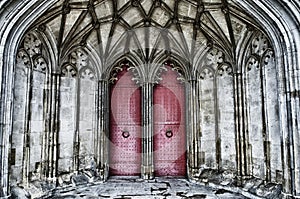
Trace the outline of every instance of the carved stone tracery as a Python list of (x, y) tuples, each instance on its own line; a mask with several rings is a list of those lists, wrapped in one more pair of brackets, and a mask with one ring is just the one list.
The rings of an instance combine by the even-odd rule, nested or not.
[(62, 77), (67, 77), (72, 78), (77, 77), (77, 72), (76, 68), (72, 65), (68, 64), (69, 65), (65, 65), (62, 69), (61, 71)]
[(31, 33), (26, 34), (25, 36), (23, 46), (24, 44), (24, 49), (28, 52), (31, 57), (33, 57), (33, 56), (41, 53), (41, 47), (42, 43), (34, 34), (30, 32)]
[(218, 69), (218, 74), (219, 76), (223, 76), (227, 74), (231, 76), (233, 75), (233, 70), (232, 66), (225, 64), (221, 65)]
[(205, 68), (201, 71), (199, 76), (201, 80), (209, 79), (214, 77), (214, 72), (211, 70), (213, 69)]
[(224, 62), (224, 57), (223, 52), (214, 48), (210, 50), (207, 54), (207, 65), (209, 65), (216, 69), (218, 66), (220, 64)]
[(41, 41), (38, 37), (36, 33), (30, 32), (25, 35), (23, 40), (22, 45), (19, 50), (17, 56), (17, 63), (21, 63), (25, 66), (36, 70), (41, 72), (45, 72), (46, 71), (48, 67), (48, 63), (47, 59), (43, 54), (43, 46)]
[(28, 54), (24, 49), (20, 49), (18, 52), (17, 57), (17, 63), (22, 63), (24, 66), (29, 67), (31, 63), (30, 62), (30, 58)]
[(252, 56), (251, 56), (248, 61), (247, 64), (247, 70), (249, 71), (253, 69), (258, 69), (260, 66), (259, 62), (257, 58), (258, 57)]
[(79, 67), (79, 69), (87, 66), (88, 64), (88, 57), (82, 50), (78, 49), (79, 50), (73, 51), (70, 55), (70, 63), (74, 64), (78, 69)]
[(251, 48), (252, 50), (251, 49), (252, 54), (256, 54), (257, 55), (262, 56), (266, 50), (267, 50), (269, 46), (269, 42), (265, 35), (261, 33), (259, 33), (253, 40)]
[(44, 57), (43, 56), (39, 56), (35, 58), (34, 61), (34, 69), (41, 72), (45, 72), (47, 68), (47, 63)]
[(94, 80), (95, 78), (95, 74), (93, 70), (88, 67), (84, 68), (83, 70), (81, 70), (80, 74), (80, 78), (85, 79)]
[(275, 57), (273, 49), (267, 49), (264, 54), (262, 58), (262, 64), (263, 66), (274, 63), (275, 60), (274, 59)]

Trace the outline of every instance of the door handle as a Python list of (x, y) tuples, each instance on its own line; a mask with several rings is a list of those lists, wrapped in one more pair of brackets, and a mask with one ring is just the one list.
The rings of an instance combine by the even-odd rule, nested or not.
[(169, 138), (173, 137), (173, 133), (172, 130), (167, 130), (165, 134), (167, 138)]
[(123, 131), (122, 134), (122, 135), (124, 138), (128, 138), (130, 135), (131, 134), (127, 131)]

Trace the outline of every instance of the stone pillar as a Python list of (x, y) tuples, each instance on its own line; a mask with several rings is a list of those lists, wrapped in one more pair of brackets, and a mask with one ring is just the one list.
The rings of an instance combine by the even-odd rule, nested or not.
[(237, 174), (240, 178), (243, 176), (248, 175), (248, 170), (247, 159), (249, 155), (247, 152), (248, 145), (247, 144), (247, 137), (245, 123), (246, 125), (245, 117), (245, 113), (243, 89), (243, 77), (241, 73), (234, 73), (234, 95), (235, 113), (236, 145), (237, 155), (236, 153)]
[(75, 124), (75, 128), (73, 140), (73, 171), (76, 173), (78, 173), (79, 169), (79, 164), (80, 144), (79, 126), (80, 114), (80, 80), (78, 76), (75, 78), (76, 84), (75, 82), (76, 87), (75, 102), (75, 118), (74, 120)]
[(190, 81), (186, 83), (186, 93), (187, 99), (186, 103), (187, 109), (186, 119), (187, 139), (187, 146), (188, 170), (187, 168), (188, 174), (188, 178), (192, 180), (195, 178), (198, 173), (201, 162), (200, 163), (201, 157), (199, 157), (200, 153), (199, 148), (200, 150), (201, 141), (200, 139), (201, 135), (201, 131), (198, 125), (198, 116), (199, 108), (198, 104), (199, 92), (197, 80), (190, 80)]
[(150, 179), (154, 178), (154, 164), (153, 149), (154, 151), (153, 144), (153, 131), (154, 133), (153, 124), (153, 92), (153, 84), (151, 83), (145, 83), (142, 87), (142, 160), (141, 171), (141, 175), (143, 179)]
[(50, 181), (52, 179), (54, 183), (56, 180), (58, 169), (59, 149), (59, 135), (58, 137), (60, 122), (59, 114), (60, 98), (60, 74), (52, 74), (52, 87), (51, 92), (52, 96), (51, 111), (52, 109), (51, 122), (51, 127), (49, 135), (49, 173), (48, 175)]
[[(293, 67), (297, 65), (290, 65), (290, 69), (285, 75), (281, 77), (283, 81), (280, 86), (281, 92), (281, 99), (280, 108), (281, 120), (283, 139), (282, 148), (283, 170), (283, 180), (284, 192), (291, 196), (296, 196), (295, 199), (300, 197), (300, 138), (299, 120), (300, 106), (300, 102), (299, 98), (300, 94), (299, 78), (298, 71)], [(278, 72), (279, 76), (282, 74)]]
[(268, 126), (267, 102), (267, 98), (266, 93), (268, 92), (266, 89), (266, 77), (265, 73), (266, 67), (265, 69), (264, 65), (260, 64), (260, 77), (261, 83), (260, 81), (261, 87), (261, 98), (262, 108), (261, 106), (262, 112), (262, 133), (264, 150), (263, 153), (264, 153), (265, 169), (265, 179), (267, 182), (271, 181), (271, 174), (270, 149), (270, 145), (271, 143), (269, 137)]
[(98, 173), (100, 176), (101, 180), (105, 180), (108, 178), (109, 168), (108, 161), (109, 135), (109, 95), (108, 82), (105, 80), (100, 80), (98, 83), (98, 90), (97, 111), (97, 115), (98, 125), (95, 142), (96, 152), (96, 158), (98, 166)]

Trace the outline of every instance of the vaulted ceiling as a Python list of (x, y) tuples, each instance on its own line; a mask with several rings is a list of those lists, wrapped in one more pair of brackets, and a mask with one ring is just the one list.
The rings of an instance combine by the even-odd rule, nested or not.
[(227, 58), (231, 61), (235, 59), (237, 50), (244, 40), (247, 31), (255, 29), (259, 27), (251, 18), (230, 1), (224, 0), (60, 0), (33, 24), (31, 28), (43, 32), (51, 44), (58, 60), (58, 64), (62, 64), (67, 56), (71, 49), (77, 46), (85, 46), (93, 51), (102, 66), (106, 65), (125, 54), (131, 54), (137, 57), (143, 62), (152, 62), (162, 54), (169, 54), (180, 57), (193, 65), (199, 64), (201, 56), (213, 45), (216, 49), (221, 49)]

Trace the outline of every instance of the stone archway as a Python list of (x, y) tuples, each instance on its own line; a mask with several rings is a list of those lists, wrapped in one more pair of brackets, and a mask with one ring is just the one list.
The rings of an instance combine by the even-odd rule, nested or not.
[[(180, 80), (181, 74), (174, 69), (174, 64), (171, 60), (164, 63), (159, 69), (155, 76), (157, 80), (155, 84), (147, 84), (151, 89), (141, 92), (146, 87), (145, 84), (137, 84), (133, 79), (138, 82), (142, 82), (141, 77), (135, 76), (138, 67), (133, 67), (131, 63), (125, 60), (120, 62), (113, 71), (110, 80), (111, 85), (109, 98), (110, 108), (110, 123), (109, 136), (110, 140), (109, 149), (109, 176), (118, 175), (140, 175), (148, 178), (152, 178), (156, 176), (177, 176), (186, 177), (187, 173), (187, 162), (186, 117), (186, 100), (185, 83)], [(145, 171), (145, 165), (149, 168)]]
[[(296, 68), (298, 61), (296, 48), (299, 44), (293, 40), (299, 35), (298, 31), (293, 30), (289, 27), (297, 27), (298, 22), (294, 20), (291, 13), (295, 13), (296, 7), (292, 2), (287, 2), (291, 6), (291, 10), (277, 1), (270, 1), (259, 3), (259, 8), (253, 2), (239, 1), (229, 1), (229, 13), (237, 17), (239, 12), (243, 18), (248, 18), (242, 11), (238, 9), (238, 13), (235, 12), (238, 7), (243, 6), (244, 10), (248, 10), (256, 19), (260, 19), (260, 24), (267, 28), (268, 35), (271, 36), (272, 44), (275, 49), (275, 62), (278, 66), (280, 72), (278, 81), (280, 90), (279, 97), (280, 103), (280, 132), (282, 132), (282, 139), (288, 141), (283, 143), (283, 147), (282, 158), (284, 163), (278, 168), (283, 171), (283, 178), (280, 171), (279, 172), (272, 170), (272, 175), (276, 174), (276, 179), (271, 179), (274, 180), (280, 182), (282, 178), (289, 179), (285, 185), (286, 192), (297, 195), (297, 187), (299, 187), (298, 172), (292, 169), (298, 167), (298, 161), (289, 161), (293, 159), (297, 160), (299, 156), (299, 152), (293, 149), (298, 140), (295, 136), (298, 128), (297, 122), (298, 109), (293, 107), (299, 107), (298, 90), (298, 84)], [(9, 160), (14, 156), (14, 148), (6, 145), (13, 137), (11, 131), (14, 121), (12, 116), (13, 92), (13, 80), (14, 62), (17, 49), (21, 36), (37, 16), (44, 12), (45, 8), (55, 1), (48, 1), (39, 5), (40, 2), (34, 1), (23, 2), (14, 7), (8, 1), (4, 1), (8, 9), (4, 10), (5, 15), (0, 21), (5, 25), (0, 27), (1, 35), (5, 35), (1, 39), (1, 66), (2, 78), (1, 96), (3, 96), (1, 106), (2, 110), (1, 115), (2, 132), (0, 136), (3, 144), (1, 146), (1, 176), (5, 176), (1, 180), (1, 186), (4, 187), (6, 193), (9, 189), (9, 174), (8, 170), (10, 166)], [(235, 141), (242, 144), (238, 146), (237, 152), (238, 156), (237, 161), (238, 166), (237, 170), (240, 176), (246, 175), (249, 170), (246, 159), (247, 151), (241, 150), (247, 146), (247, 143), (243, 140), (246, 135), (241, 125), (236, 128), (237, 132), (241, 136)], [(197, 143), (191, 152), (198, 152), (193, 155), (192, 162), (195, 167), (194, 171), (197, 172), (200, 159), (196, 156), (202, 151), (197, 151)], [(241, 86), (242, 82), (240, 74), (238, 72), (234, 77), (236, 88), (239, 95), (243, 93)], [(106, 162), (101, 159), (104, 155), (98, 155), (97, 160), (99, 164), (99, 171), (103, 171)], [(54, 65), (61, 66), (58, 60), (62, 59), (58, 53), (53, 53), (56, 55), (51, 58)], [(57, 9), (63, 12), (64, 17), (69, 14), (69, 10), (68, 4), (64, 4), (64, 9)], [(42, 32), (44, 31), (44, 24), (36, 24), (31, 27)], [(32, 9), (26, 9), (32, 5), (36, 12), (33, 17), (29, 14)], [(243, 100), (240, 98), (234, 101), (236, 102), (236, 111)], [(22, 18), (26, 19), (26, 23), (22, 23), (14, 18)], [(281, 45), (281, 39), (279, 38), (282, 34), (286, 45)], [(59, 75), (54, 73), (50, 75), (52, 79), (58, 78)], [(244, 119), (235, 122), (239, 124), (248, 122)], [(172, 22), (177, 23), (179, 15), (176, 15)], [(92, 27), (99, 27), (96, 22), (94, 25), (88, 26), (86, 30)], [(71, 39), (62, 35), (57, 41), (62, 41), (64, 38)], [(139, 6), (137, 1), (132, 1), (132, 6)], [(237, 48), (242, 52), (237, 57), (243, 57), (242, 47)], [(278, 17), (278, 13), (283, 13), (282, 15), (288, 18)], [(57, 173), (53, 172), (53, 179), (57, 178)], [(228, 13), (228, 7), (225, 6), (223, 11)], [(238, 110), (237, 117), (244, 110)], [(88, 33), (81, 43), (83, 46)], [(265, 141), (266, 147), (269, 143), (269, 139)], [(83, 35), (90, 31), (81, 31)], [(244, 65), (237, 59), (237, 64)], [(203, 23), (202, 28), (208, 28)], [(24, 3), (28, 3), (26, 7), (23, 7)], [(119, 22), (118, 17), (113, 20)], [(64, 46), (67, 50), (71, 46)], [(107, 129), (99, 127), (101, 131)], [(161, 2), (157, 1), (158, 8)], [(287, 10), (292, 11), (287, 15)], [(48, 16), (43, 16), (43, 21)], [(85, 9), (84, 4), (80, 8)], [(145, 24), (150, 23), (146, 19)], [(235, 27), (239, 30), (239, 24)], [(44, 34), (44, 38), (50, 35)], [(199, 24), (195, 23), (196, 29)], [(200, 13), (203, 11), (200, 6)], [(105, 137), (102, 134), (98, 137)], [(107, 82), (103, 82), (104, 87)], [(189, 29), (185, 28), (184, 32)], [(253, 28), (260, 27), (258, 25)], [(196, 63), (193, 67), (197, 67)], [(100, 87), (103, 83), (99, 83)], [(82, 20), (82, 17), (77, 18)], [(237, 53), (234, 50), (233, 54)], [(66, 22), (68, 20), (61, 20)], [(74, 33), (73, 29), (70, 31)], [(196, 126), (192, 128), (196, 129)], [(75, 35), (80, 36), (80, 34)]]

